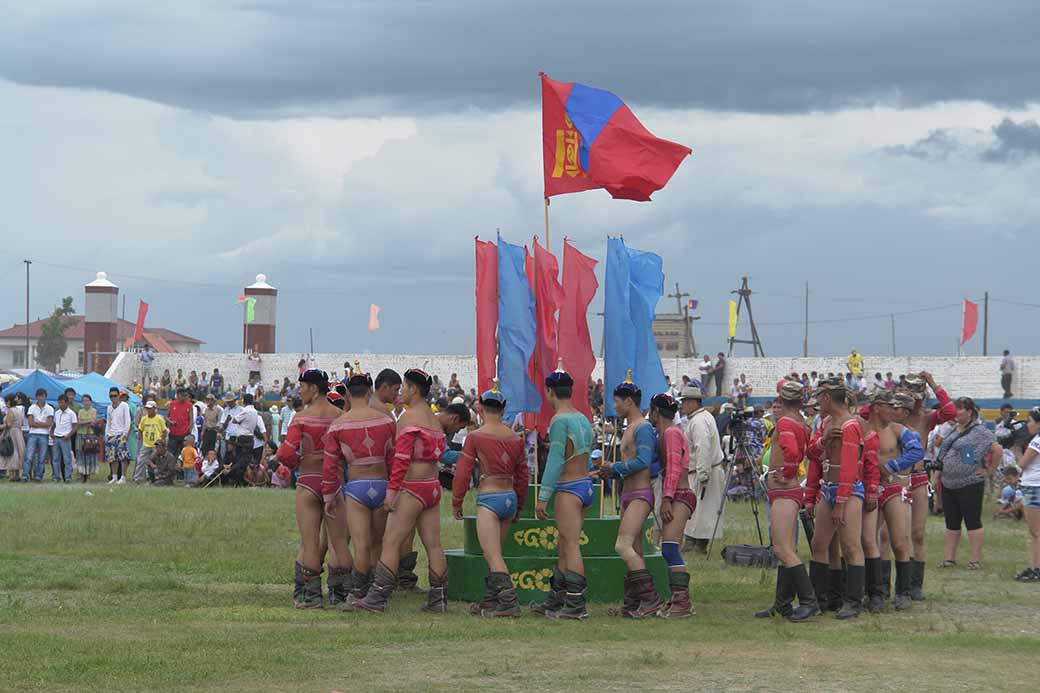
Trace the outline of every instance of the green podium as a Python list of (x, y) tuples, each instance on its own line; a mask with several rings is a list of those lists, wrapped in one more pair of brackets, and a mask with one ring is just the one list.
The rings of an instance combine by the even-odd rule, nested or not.
[[(543, 601), (550, 590), (550, 581), (557, 558), (558, 531), (553, 520), (542, 521), (535, 519), (534, 508), (536, 499), (535, 488), (531, 485), (520, 514), (522, 519), (512, 525), (503, 546), (503, 556), (509, 569), (521, 603)], [(597, 484), (593, 504), (587, 511), (580, 542), (588, 585), (588, 600), (596, 602), (618, 602), (622, 600), (623, 581), (627, 568), (614, 549), (620, 518), (609, 508), (610, 515), (600, 516), (601, 494)], [(478, 601), (482, 598), (487, 570), (477, 536), (475, 516), (466, 516), (464, 520), (464, 548), (445, 551), (450, 572), (449, 597), (454, 600)], [(648, 518), (643, 532), (643, 552), (648, 566), (660, 590), (667, 588), (667, 567), (657, 548), (650, 542), (653, 520)], [(549, 503), (549, 516), (553, 515), (553, 502)]]

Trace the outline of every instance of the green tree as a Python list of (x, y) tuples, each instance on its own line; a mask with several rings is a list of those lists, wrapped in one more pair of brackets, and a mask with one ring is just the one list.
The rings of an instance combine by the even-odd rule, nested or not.
[(73, 301), (72, 297), (64, 297), (60, 306), (56, 307), (41, 329), (41, 336), (37, 346), (36, 355), (37, 364), (48, 370), (57, 371), (57, 367), (67, 350), (67, 343), (64, 336), (65, 331), (76, 322), (67, 316), (74, 315)]

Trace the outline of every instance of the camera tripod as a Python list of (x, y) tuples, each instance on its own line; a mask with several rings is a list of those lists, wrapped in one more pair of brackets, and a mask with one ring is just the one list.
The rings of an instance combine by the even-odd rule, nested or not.
[(722, 491), (722, 495), (706, 555), (710, 556), (712, 546), (728, 497), (728, 491), (736, 465), (737, 455), (734, 453), (739, 453), (744, 459), (748, 461), (751, 472), (751, 485), (750, 502), (755, 521), (760, 546), (766, 546), (761, 529), (757, 496), (760, 478), (755, 459), (746, 440), (751, 431), (742, 431), (731, 435), (729, 455), (730, 459)]

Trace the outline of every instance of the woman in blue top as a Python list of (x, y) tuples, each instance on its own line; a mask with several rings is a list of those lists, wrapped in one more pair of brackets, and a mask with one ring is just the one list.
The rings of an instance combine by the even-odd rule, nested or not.
[(531, 605), (532, 611), (552, 618), (583, 619), (588, 616), (585, 597), (587, 584), (579, 543), (585, 511), (593, 502), (593, 484), (588, 465), (593, 436), (591, 424), (585, 416), (573, 407), (571, 400), (574, 383), (572, 377), (561, 369), (549, 375), (545, 382), (546, 396), (555, 412), (548, 431), (550, 446), (535, 509), (538, 520), (548, 520), (547, 504), (555, 493), (554, 514), (558, 531), (558, 562), (553, 571), (550, 596), (544, 602)]

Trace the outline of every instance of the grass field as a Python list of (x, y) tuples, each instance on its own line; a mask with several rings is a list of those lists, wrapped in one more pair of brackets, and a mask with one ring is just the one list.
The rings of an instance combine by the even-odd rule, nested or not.
[[(1026, 558), (1027, 534), (1024, 525), (989, 522), (985, 566), (981, 572), (929, 570), (925, 584), (929, 599), (909, 613), (891, 613), (841, 623), (828, 616), (803, 625), (753, 619), (750, 612), (771, 602), (774, 572), (723, 567), (719, 559), (690, 559), (697, 616), (689, 620), (632, 622), (608, 617), (599, 605), (586, 623), (551, 622), (529, 615), (517, 620), (486, 622), (469, 616), (461, 603), (443, 617), (417, 614), (420, 596), (396, 596), (386, 616), (293, 610), (290, 598), (295, 539), (291, 493), (242, 489), (197, 491), (96, 485), (55, 487), (4, 484), (0, 494), (0, 689), (15, 691), (215, 690), (226, 691), (332, 691), (404, 689), (641, 689), (781, 691), (896, 690), (1034, 690), (1040, 659), (1040, 587), (1010, 580)], [(753, 541), (754, 531), (747, 505), (730, 506), (726, 542)], [(928, 530), (931, 565), (940, 558), (941, 520), (932, 518)], [(445, 546), (461, 545), (462, 524), (444, 519)]]

